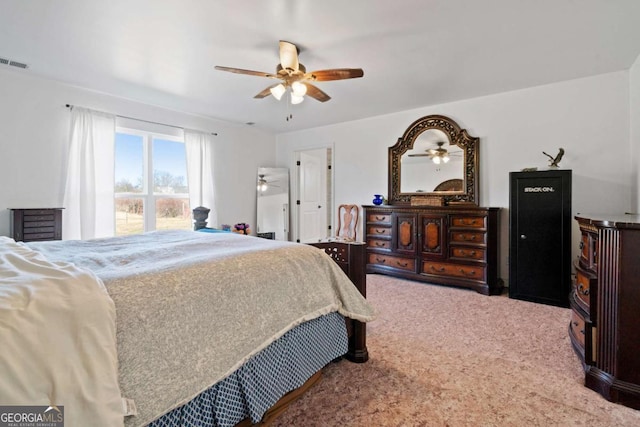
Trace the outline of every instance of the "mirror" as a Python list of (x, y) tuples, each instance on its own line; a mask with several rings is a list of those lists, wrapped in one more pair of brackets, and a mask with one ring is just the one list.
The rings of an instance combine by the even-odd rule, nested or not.
[(452, 120), (445, 116), (431, 115), (415, 121), (389, 150), (389, 188), (388, 199), (390, 204), (437, 204), (435, 203), (420, 203), (425, 200), (436, 201), (438, 205), (459, 204), (478, 204), (478, 151), (479, 139), (470, 136)]
[[(463, 153), (459, 147), (449, 145), (447, 136), (444, 132), (434, 129), (429, 129), (418, 135), (411, 149), (402, 154), (400, 161), (401, 167), (400, 181), (401, 185), (400, 189), (401, 193), (426, 193), (442, 191), (462, 191), (462, 185), (464, 176)], [(450, 183), (446, 190), (442, 189), (442, 183)]]
[(258, 237), (262, 237), (277, 240), (288, 240), (289, 236), (289, 173), (287, 168), (272, 168), (260, 167), (256, 176), (257, 188), (257, 225), (256, 232)]

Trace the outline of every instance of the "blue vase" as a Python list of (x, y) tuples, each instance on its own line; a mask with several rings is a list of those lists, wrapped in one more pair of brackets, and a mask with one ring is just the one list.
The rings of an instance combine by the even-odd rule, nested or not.
[(384, 196), (376, 194), (378, 195), (374, 195), (374, 197), (373, 201), (372, 201), (374, 205), (381, 205), (383, 202), (383, 197)]

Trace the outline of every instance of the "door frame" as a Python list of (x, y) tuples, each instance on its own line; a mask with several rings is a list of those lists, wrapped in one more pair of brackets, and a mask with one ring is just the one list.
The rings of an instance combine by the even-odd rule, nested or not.
[(328, 151), (327, 159), (328, 163), (327, 177), (330, 184), (326, 187), (327, 203), (327, 237), (331, 236), (335, 234), (335, 220), (334, 205), (335, 183), (334, 175), (335, 155), (335, 150), (333, 144), (324, 145), (307, 147), (303, 149), (294, 151), (292, 154), (290, 172), (290, 198), (291, 225), (290, 229), (291, 241), (295, 242), (299, 242), (300, 230), (299, 231), (300, 217), (300, 206), (297, 202), (300, 198), (300, 168), (298, 163), (300, 159), (300, 154), (304, 152), (313, 151), (324, 149)]

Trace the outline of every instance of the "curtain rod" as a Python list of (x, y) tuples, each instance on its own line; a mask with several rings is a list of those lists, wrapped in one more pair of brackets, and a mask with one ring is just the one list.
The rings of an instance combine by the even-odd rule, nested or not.
[[(180, 129), (184, 130), (186, 128), (179, 126), (173, 125), (157, 122), (141, 119), (127, 116), (119, 115), (116, 114), (115, 116), (121, 118), (129, 119), (148, 123), (171, 127)], [(69, 104), (64, 105), (68, 108), (73, 109), (74, 105), (70, 104)], [(216, 136), (219, 134), (211, 131), (211, 135)]]

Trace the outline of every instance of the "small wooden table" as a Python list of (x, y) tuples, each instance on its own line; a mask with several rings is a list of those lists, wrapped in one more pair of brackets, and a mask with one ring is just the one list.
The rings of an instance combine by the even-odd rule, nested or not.
[[(363, 296), (366, 298), (366, 272), (365, 251), (366, 245), (362, 242), (350, 242), (338, 240), (328, 240), (315, 243), (310, 243), (310, 245), (323, 249), (341, 268), (346, 274)], [(356, 363), (365, 363), (368, 359), (368, 351), (366, 347), (366, 323), (347, 318), (347, 327), (349, 334), (349, 350), (345, 358)]]

